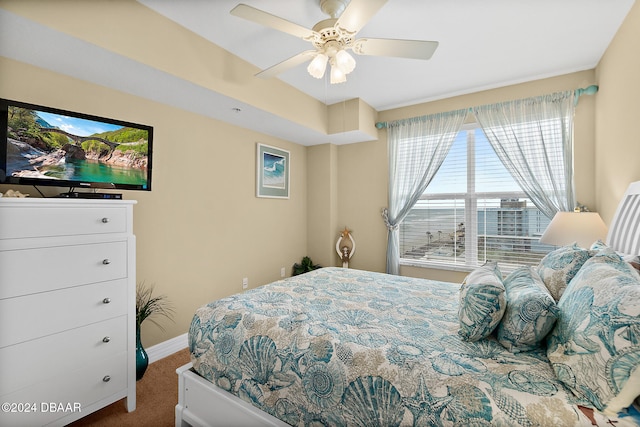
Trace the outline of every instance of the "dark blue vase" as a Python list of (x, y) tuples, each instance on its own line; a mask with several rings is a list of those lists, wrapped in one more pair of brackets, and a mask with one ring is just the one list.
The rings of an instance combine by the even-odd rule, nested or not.
[(149, 361), (148, 356), (145, 350), (142, 345), (141, 341), (140, 332), (140, 325), (136, 324), (136, 329), (136, 380), (141, 380), (148, 366)]

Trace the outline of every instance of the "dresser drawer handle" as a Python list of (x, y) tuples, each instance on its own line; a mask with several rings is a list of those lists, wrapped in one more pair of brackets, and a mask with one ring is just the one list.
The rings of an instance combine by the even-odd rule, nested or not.
[(111, 299), (107, 297), (108, 298), (104, 298), (102, 302), (105, 304), (109, 304), (111, 301)]
[(102, 262), (102, 264), (107, 265), (108, 265), (112, 262), (108, 259), (104, 259)]
[(109, 382), (111, 378), (109, 377), (111, 376), (107, 375), (105, 376), (104, 376), (102, 380), (104, 381), (102, 382)]
[(106, 343), (110, 342), (110, 338), (109, 336), (105, 336), (102, 341), (105, 343)]
[(101, 220), (102, 224), (103, 222), (104, 224), (109, 223), (110, 219), (107, 217), (103, 217)]

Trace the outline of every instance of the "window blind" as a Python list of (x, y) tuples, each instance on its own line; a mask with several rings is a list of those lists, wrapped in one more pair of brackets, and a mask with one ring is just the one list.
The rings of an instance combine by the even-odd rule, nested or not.
[(528, 198), (503, 165), (478, 125), (465, 127), (457, 136), (447, 157), (419, 201), (411, 210), (400, 225), (400, 242), (401, 260), (407, 261), (455, 265), (478, 266), (489, 260), (498, 261), (506, 270), (522, 265), (535, 265), (554, 247), (538, 243), (539, 238), (550, 221)]

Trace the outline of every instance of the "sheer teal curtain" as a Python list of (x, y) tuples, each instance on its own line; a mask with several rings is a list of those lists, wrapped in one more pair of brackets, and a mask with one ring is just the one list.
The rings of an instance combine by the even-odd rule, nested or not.
[(388, 208), (383, 209), (382, 215), (388, 230), (387, 262), (386, 272), (390, 274), (399, 274), (399, 239), (398, 226), (423, 193), (447, 155), (455, 138), (462, 127), (468, 113), (466, 109), (446, 113), (442, 113), (402, 120), (388, 124), (389, 191), (388, 200)]
[(477, 107), (473, 111), (487, 138), (502, 162), (513, 177), (537, 208), (551, 219), (557, 211), (572, 211), (575, 205), (573, 174), (573, 122), (575, 107), (573, 90), (544, 96)]

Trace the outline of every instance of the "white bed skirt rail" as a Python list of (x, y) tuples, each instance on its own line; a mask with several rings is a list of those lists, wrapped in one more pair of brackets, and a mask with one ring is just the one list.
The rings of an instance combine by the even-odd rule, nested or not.
[(195, 427), (215, 426), (234, 427), (252, 427), (256, 426), (284, 427), (289, 425), (235, 396), (219, 388), (191, 370), (193, 364), (189, 363), (176, 370), (179, 380), (178, 386), (179, 390), (178, 403), (175, 409), (175, 427), (182, 427), (190, 426)]

